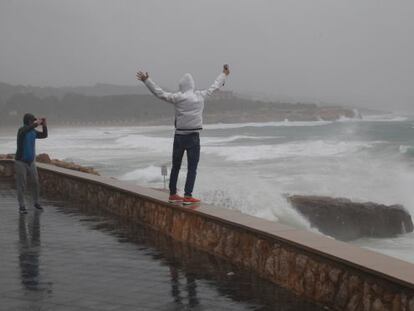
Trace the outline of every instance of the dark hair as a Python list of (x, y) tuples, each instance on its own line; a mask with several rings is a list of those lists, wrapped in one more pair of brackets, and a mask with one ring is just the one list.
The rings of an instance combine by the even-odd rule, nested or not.
[(31, 125), (35, 120), (36, 119), (34, 115), (29, 113), (26, 113), (23, 118), (23, 121), (24, 125)]

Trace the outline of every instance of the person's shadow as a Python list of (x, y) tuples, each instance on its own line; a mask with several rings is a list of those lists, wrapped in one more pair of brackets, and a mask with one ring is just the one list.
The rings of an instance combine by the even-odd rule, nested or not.
[(25, 288), (29, 290), (39, 290), (39, 266), (40, 242), (40, 212), (35, 211), (31, 220), (29, 215), (20, 215), (19, 222), (19, 260), (21, 276), (21, 281)]

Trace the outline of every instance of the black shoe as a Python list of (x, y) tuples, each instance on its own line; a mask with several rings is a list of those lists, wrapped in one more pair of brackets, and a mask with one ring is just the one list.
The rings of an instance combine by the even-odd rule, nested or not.
[(27, 214), (28, 213), (26, 208), (24, 207), (20, 207), (19, 209), (19, 213), (22, 214)]
[(37, 203), (33, 206), (38, 210), (43, 210), (43, 208)]

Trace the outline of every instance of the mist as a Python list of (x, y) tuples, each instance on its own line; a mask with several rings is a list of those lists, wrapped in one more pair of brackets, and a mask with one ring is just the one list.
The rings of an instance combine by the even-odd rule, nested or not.
[(412, 88), (414, 80), (414, 42), (412, 38), (414, 3), (410, 1), (365, 0), (331, 1), (327, 0), (251, 1), (124, 1), (91, 0), (63, 1), (42, 0), (38, 1), (0, 1), (0, 82), (41, 86), (67, 86), (92, 85), (99, 82), (126, 85), (138, 84), (134, 77), (137, 69), (147, 70), (158, 83), (171, 89), (176, 89), (178, 80), (184, 72), (192, 72), (199, 88), (210, 84), (220, 70), (223, 63), (229, 63), (232, 71), (225, 88), (245, 94), (305, 101), (324, 102), (386, 110), (414, 113), (414, 94)]

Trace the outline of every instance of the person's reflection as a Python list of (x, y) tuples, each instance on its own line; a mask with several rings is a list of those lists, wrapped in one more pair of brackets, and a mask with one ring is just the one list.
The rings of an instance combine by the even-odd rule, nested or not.
[(186, 273), (186, 282), (187, 280), (186, 288), (188, 292), (189, 306), (191, 307), (195, 307), (200, 304), (197, 296), (197, 284), (195, 279), (192, 274)]
[(40, 241), (40, 212), (35, 211), (31, 220), (29, 215), (20, 215), (19, 222), (19, 261), (21, 273), (21, 281), (25, 288), (31, 290), (37, 290), (39, 283), (39, 263)]
[[(179, 305), (184, 305), (183, 298), (180, 289), (181, 286), (180, 281), (180, 275), (178, 270), (172, 265), (170, 265), (171, 288), (171, 292), (175, 302)], [(186, 284), (185, 289), (187, 292), (188, 302), (188, 306), (191, 308), (195, 307), (199, 305), (199, 301), (197, 295), (197, 286), (195, 278), (190, 274), (185, 273), (186, 280)]]
[(168, 268), (170, 268), (171, 286), (171, 293), (174, 298), (175, 303), (179, 304), (180, 306), (182, 303), (182, 298), (180, 294), (180, 290), (179, 275), (178, 271), (175, 267), (171, 266)]

